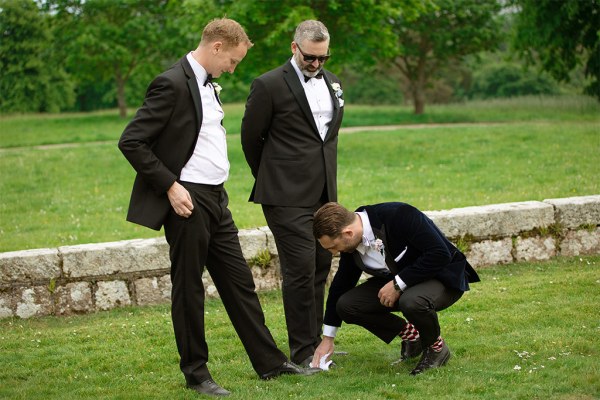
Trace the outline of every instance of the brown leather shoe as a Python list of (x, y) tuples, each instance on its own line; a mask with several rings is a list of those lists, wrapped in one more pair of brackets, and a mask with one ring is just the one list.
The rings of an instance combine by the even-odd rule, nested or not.
[(409, 341), (403, 340), (401, 346), (401, 354), (400, 361), (402, 361), (419, 356), (423, 352), (420, 338), (415, 341)]
[(197, 393), (214, 396), (219, 396), (223, 397), (228, 396), (232, 393), (223, 388), (217, 384), (211, 379), (207, 379), (199, 384), (193, 385), (188, 384), (187, 387), (188, 388), (197, 392)]
[(289, 361), (284, 363), (278, 367), (260, 376), (261, 379), (266, 380), (275, 378), (285, 374), (300, 375), (312, 375), (321, 371), (321, 369), (317, 368), (303, 368)]
[(443, 348), (439, 352), (435, 352), (431, 347), (424, 349), (422, 356), (416, 367), (411, 371), (410, 375), (416, 375), (421, 373), (428, 369), (439, 367), (445, 365), (449, 359), (451, 355), (448, 347), (444, 341)]

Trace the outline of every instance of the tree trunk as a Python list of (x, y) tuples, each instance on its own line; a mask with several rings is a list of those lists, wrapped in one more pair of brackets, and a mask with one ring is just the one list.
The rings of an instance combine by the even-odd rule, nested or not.
[(413, 88), (412, 95), (413, 95), (414, 111), (415, 115), (420, 115), (424, 113), (425, 103), (425, 92), (424, 87), (420, 83), (416, 83)]
[(425, 90), (427, 79), (425, 68), (426, 64), (426, 59), (425, 55), (422, 55), (419, 60), (416, 70), (416, 79), (412, 83), (412, 91), (414, 106), (414, 112), (416, 115), (420, 115), (424, 113), (425, 103), (426, 99), (425, 94)]
[(119, 114), (121, 118), (126, 118), (127, 114), (127, 107), (125, 97), (125, 81), (122, 77), (120, 72), (117, 67), (116, 73), (117, 95), (117, 101), (119, 110)]

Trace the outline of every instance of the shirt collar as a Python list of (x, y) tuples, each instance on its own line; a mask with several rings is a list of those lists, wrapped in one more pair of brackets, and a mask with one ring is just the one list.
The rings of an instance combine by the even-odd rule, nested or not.
[(196, 76), (197, 81), (202, 84), (205, 82), (208, 75), (207, 71), (205, 69), (201, 64), (196, 61), (192, 55), (192, 52), (189, 52), (186, 57), (191, 66), (195, 76)]
[(357, 251), (362, 254), (365, 254), (370, 248), (369, 246), (371, 242), (375, 240), (375, 236), (372, 229), (368, 215), (366, 211), (360, 211), (355, 213), (361, 218), (363, 229), (363, 234), (361, 243), (357, 246)]

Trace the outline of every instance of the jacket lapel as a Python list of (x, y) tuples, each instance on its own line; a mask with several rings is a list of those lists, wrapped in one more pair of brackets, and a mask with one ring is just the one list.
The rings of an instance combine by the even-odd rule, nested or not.
[(365, 206), (365, 211), (367, 211), (373, 232), (376, 237), (382, 240), (384, 246), (385, 260), (386, 265), (391, 272), (395, 275), (398, 271), (394, 258), (387, 241), (385, 226), (379, 219), (376, 214), (370, 212), (369, 208)]
[(324, 141), (328, 140), (331, 136), (331, 132), (334, 126), (337, 126), (336, 122), (340, 112), (340, 107), (339, 102), (334, 93), (331, 82), (327, 74), (327, 72), (323, 71), (323, 78), (325, 81), (331, 97), (334, 109), (333, 110), (332, 118), (327, 132)]
[(372, 226), (373, 231), (376, 237), (382, 240), (384, 245), (385, 261), (388, 268), (394, 274), (398, 273), (392, 252), (389, 249), (385, 231), (385, 227), (383, 223), (379, 229)]
[(301, 109), (305, 115), (310, 125), (315, 133), (319, 135), (317, 127), (314, 121), (314, 118), (303, 87), (290, 61), (288, 61), (283, 69), (284, 73), (284, 79), (295, 97)]
[(196, 116), (196, 129), (198, 133), (202, 122), (203, 115), (202, 110), (202, 104), (198, 85), (196, 77), (191, 66), (188, 61), (186, 57), (184, 56), (181, 61), (181, 64), (186, 75), (188, 79), (187, 84), (191, 94), (194, 105)]

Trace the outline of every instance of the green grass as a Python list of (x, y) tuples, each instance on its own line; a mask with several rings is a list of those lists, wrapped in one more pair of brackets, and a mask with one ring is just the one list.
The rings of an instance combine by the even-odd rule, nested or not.
[[(454, 354), (448, 365), (416, 377), (408, 376), (416, 360), (392, 367), (399, 354), (399, 341), (386, 345), (361, 328), (344, 324), (336, 342), (337, 348), (350, 353), (336, 358), (337, 369), (307, 378), (287, 376), (267, 382), (258, 379), (227, 317), (220, 300), (208, 300), (206, 309), (207, 337), (211, 352), (209, 366), (217, 382), (233, 392), (232, 399), (317, 399), (322, 400), (437, 399), (597, 399), (600, 395), (600, 328), (597, 310), (600, 299), (600, 256), (555, 259), (542, 263), (521, 263), (480, 269), (481, 281), (454, 306), (440, 313), (442, 333)], [(80, 316), (0, 320), (0, 398), (21, 399), (193, 399), (199, 397), (184, 388), (171, 326), (169, 307), (165, 306), (126, 308)], [(287, 353), (286, 335), (280, 293), (275, 291), (260, 294), (268, 325), (281, 349)]]
[[(480, 123), (410, 126), (390, 131), (370, 131), (342, 134), (339, 140), (338, 181), (340, 202), (351, 208), (364, 204), (387, 201), (406, 201), (426, 211), (496, 203), (599, 194), (600, 136), (600, 106), (583, 98), (567, 100), (526, 98), (512, 101), (476, 102), (463, 105), (429, 106), (427, 115), (456, 116), (456, 121), (475, 120)], [(116, 143), (126, 122), (103, 112), (86, 114), (1, 117), (0, 148), (0, 252), (18, 250), (161, 236), (163, 234), (125, 222), (125, 218), (134, 172), (117, 148)], [(231, 165), (230, 179), (226, 184), (234, 217), (240, 229), (266, 225), (260, 206), (246, 202), (254, 182), (241, 150), (239, 134), (228, 134), (228, 142)], [(398, 107), (380, 107), (348, 106), (345, 118), (347, 124), (362, 123), (368, 125), (389, 123)], [(228, 125), (240, 121), (244, 105), (227, 105)], [(57, 146), (37, 147), (31, 145), (56, 142), (66, 144)], [(539, 107), (540, 102), (547, 103), (548, 107)]]
[[(379, 125), (437, 123), (531, 121), (600, 121), (600, 104), (590, 97), (576, 96), (566, 97), (524, 97), (516, 99), (502, 99), (442, 105), (428, 105), (424, 115), (414, 115), (412, 106), (372, 106), (356, 105), (347, 100), (343, 123), (343, 127)], [(78, 113), (0, 116), (0, 148), (67, 143), (76, 143), (111, 140), (116, 141), (136, 110), (130, 110), (128, 119), (119, 118), (116, 109), (90, 113)], [(224, 125), (228, 133), (235, 134), (240, 132), (241, 121), (244, 111), (244, 104), (224, 104), (225, 116)]]

